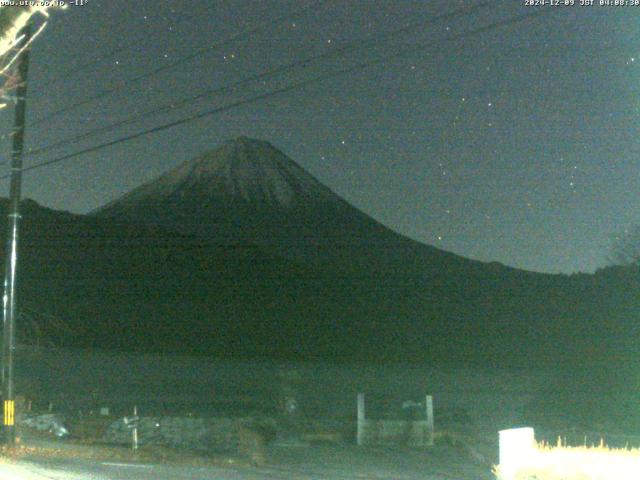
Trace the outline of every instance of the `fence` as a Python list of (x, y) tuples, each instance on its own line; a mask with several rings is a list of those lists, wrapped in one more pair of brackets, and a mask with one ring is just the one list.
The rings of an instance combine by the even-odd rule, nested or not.
[[(377, 445), (401, 444), (413, 446), (428, 446), (433, 445), (434, 437), (433, 404), (432, 396), (426, 395), (423, 403), (406, 402), (403, 406), (410, 418), (400, 419), (366, 419), (365, 396), (362, 392), (357, 395), (357, 444), (362, 445), (379, 444)], [(424, 409), (425, 419), (415, 419), (416, 407)]]

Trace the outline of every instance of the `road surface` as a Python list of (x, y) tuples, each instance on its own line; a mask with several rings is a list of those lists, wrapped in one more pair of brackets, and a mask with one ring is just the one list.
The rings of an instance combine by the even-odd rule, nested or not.
[(268, 466), (258, 468), (233, 466), (225, 467), (176, 465), (60, 458), (30, 458), (11, 463), (0, 463), (0, 480), (200, 480), (209, 479), (232, 480), (294, 480), (475, 480), (490, 480), (494, 478), (487, 467), (476, 465), (451, 451), (432, 451), (431, 455), (423, 452), (329, 446), (331, 447), (289, 448), (274, 449)]

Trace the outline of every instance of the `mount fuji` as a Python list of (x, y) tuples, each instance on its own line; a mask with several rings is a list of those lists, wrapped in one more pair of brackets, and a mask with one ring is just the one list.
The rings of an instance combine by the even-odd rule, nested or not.
[[(240, 137), (183, 164), (85, 216), (46, 209), (29, 200), (24, 203), (19, 298), (47, 337), (56, 337), (62, 345), (145, 351), (175, 351), (227, 357), (418, 360), (533, 362), (592, 356), (635, 354), (636, 313), (640, 308), (637, 269), (606, 269), (593, 275), (546, 275), (475, 261), (412, 240), (391, 230), (349, 204), (269, 143)], [(49, 331), (52, 317), (69, 326), (64, 332)]]
[(399, 269), (407, 268), (432, 269), (451, 268), (466, 268), (480, 264), (417, 242), (389, 229), (351, 205), (317, 180), (292, 160), (268, 142), (241, 137), (227, 142), (200, 157), (186, 161), (158, 178), (135, 189), (91, 213), (96, 217), (107, 218), (120, 222), (179, 230), (196, 236), (214, 245), (260, 245), (287, 258), (292, 258), (325, 269), (329, 263), (339, 269)]

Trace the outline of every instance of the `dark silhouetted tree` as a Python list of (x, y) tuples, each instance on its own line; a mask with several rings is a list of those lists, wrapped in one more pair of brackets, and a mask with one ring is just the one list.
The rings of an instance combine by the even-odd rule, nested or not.
[(626, 266), (633, 265), (640, 266), (640, 224), (627, 229), (621, 234), (616, 236), (612, 244), (610, 252), (607, 258), (609, 263), (612, 265), (621, 265)]

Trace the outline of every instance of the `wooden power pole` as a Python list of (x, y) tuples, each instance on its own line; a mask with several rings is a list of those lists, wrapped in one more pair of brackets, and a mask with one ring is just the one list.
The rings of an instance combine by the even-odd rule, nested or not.
[(19, 210), (21, 195), (22, 169), (22, 158), (24, 142), (28, 65), (29, 67), (29, 44), (31, 37), (31, 27), (28, 23), (21, 32), (22, 38), (17, 47), (18, 51), (24, 48), (18, 60), (17, 71), (17, 79), (18, 85), (16, 91), (15, 121), (12, 136), (13, 143), (11, 157), (10, 192), (7, 237), (5, 254), (6, 260), (3, 303), (2, 373), (3, 425), (7, 444), (11, 447), (15, 446), (15, 403), (14, 380), (15, 324), (17, 307), (16, 292), (18, 257), (19, 222), (20, 217)]

